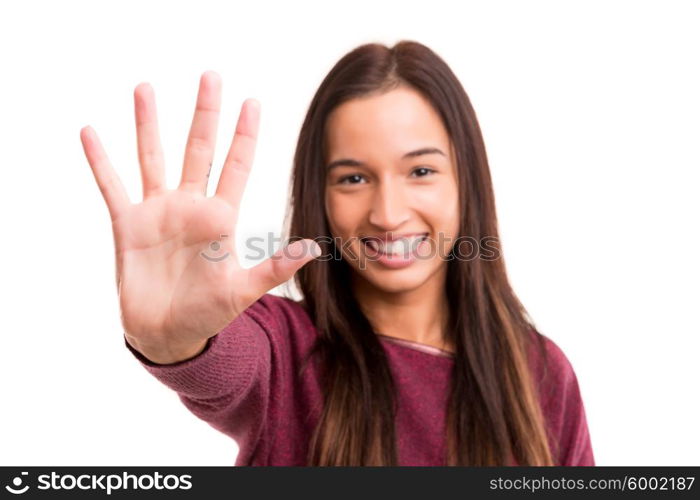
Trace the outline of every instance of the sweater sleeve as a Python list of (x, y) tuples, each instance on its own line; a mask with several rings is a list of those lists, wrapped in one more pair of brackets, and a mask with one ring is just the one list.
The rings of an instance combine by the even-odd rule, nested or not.
[(560, 441), (561, 447), (560, 460), (563, 466), (595, 466), (591, 442), (584, 405), (582, 400), (576, 375), (572, 369), (567, 375), (563, 399), (563, 430)]
[(271, 377), (271, 348), (269, 335), (283, 326), (275, 317), (273, 296), (266, 294), (221, 331), (209, 339), (203, 351), (194, 357), (177, 363), (164, 365), (153, 363), (135, 349), (124, 339), (127, 347), (147, 371), (165, 385), (177, 393), (184, 405), (196, 416), (239, 443), (239, 454), (253, 449), (266, 423)]
[(546, 337), (548, 365), (546, 378), (540, 389), (545, 417), (549, 424), (550, 438), (554, 441), (552, 448), (557, 461), (556, 465), (567, 466), (594, 466), (595, 463), (587, 421), (586, 414), (577, 377), (571, 363), (560, 348), (550, 339)]

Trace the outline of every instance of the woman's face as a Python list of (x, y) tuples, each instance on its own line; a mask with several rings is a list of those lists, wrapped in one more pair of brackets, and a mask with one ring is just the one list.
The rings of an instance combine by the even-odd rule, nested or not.
[(330, 114), (326, 125), (327, 167), (325, 206), (332, 234), (344, 257), (360, 277), (381, 290), (392, 293), (414, 290), (446, 269), (446, 257), (458, 235), (459, 211), (456, 165), (450, 139), (436, 110), (418, 91), (402, 86), (381, 94), (353, 99), (340, 105)]

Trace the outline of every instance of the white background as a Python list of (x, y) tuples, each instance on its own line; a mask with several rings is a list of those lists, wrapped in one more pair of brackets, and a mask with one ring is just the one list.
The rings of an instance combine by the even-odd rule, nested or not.
[(189, 413), (173, 393), (148, 374), (124, 347), (114, 280), (113, 243), (108, 213), (81, 148), (79, 130), (87, 124), (94, 126), (134, 202), (141, 199), (133, 111), (133, 88), (144, 80), (155, 86), (170, 188), (176, 186), (201, 72), (212, 68), (223, 77), (223, 105), (210, 193), (215, 186), (243, 99), (253, 96), (262, 102), (262, 119), (255, 165), (243, 201), (238, 238), (281, 230), (294, 145), (309, 101), (325, 74), (342, 55), (361, 43), (413, 39), (428, 45), (448, 62), (468, 92), (483, 129), (493, 175), (505, 256), (513, 286), (540, 329), (561, 347), (575, 368), (585, 403), (596, 461), (600, 465), (700, 465), (700, 453), (698, 257), (700, 98), (700, 17), (691, 2), (365, 2), (197, 2), (3, 2), (0, 8), (0, 176), (2, 336), (0, 346), (0, 465), (233, 465), (237, 451), (235, 443)]

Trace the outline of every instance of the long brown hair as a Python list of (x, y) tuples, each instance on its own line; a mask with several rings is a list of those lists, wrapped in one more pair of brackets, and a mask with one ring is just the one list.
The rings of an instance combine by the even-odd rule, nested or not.
[(285, 224), (290, 240), (305, 238), (315, 239), (329, 258), (315, 259), (296, 273), (295, 283), (303, 295), (303, 304), (320, 334), (309, 356), (319, 355), (323, 372), (324, 407), (309, 446), (308, 465), (398, 465), (394, 423), (396, 408), (394, 384), (382, 345), (366, 316), (362, 313), (350, 286), (352, 269), (343, 259), (330, 231), (324, 206), (326, 177), (324, 158), (326, 118), (335, 107), (350, 99), (407, 85), (423, 94), (440, 114), (456, 153), (460, 207), (459, 235), (482, 241), (489, 237), (489, 247), (499, 258), (449, 259), (445, 288), (449, 306), (447, 339), (455, 348), (451, 390), (447, 412), (445, 464), (454, 465), (553, 465), (551, 445), (541, 410), (530, 360), (530, 346), (536, 344), (546, 364), (544, 340), (511, 288), (501, 256), (492, 183), (484, 144), (477, 119), (467, 94), (447, 64), (428, 47), (413, 41), (402, 41), (390, 48), (376, 43), (362, 45), (343, 56), (328, 73), (312, 99), (298, 138), (291, 181), (290, 208)]

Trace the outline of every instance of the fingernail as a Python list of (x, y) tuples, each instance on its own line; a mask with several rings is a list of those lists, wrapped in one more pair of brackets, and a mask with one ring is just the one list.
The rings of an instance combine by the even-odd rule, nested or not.
[(314, 241), (312, 241), (310, 252), (313, 257), (316, 258), (322, 255), (322, 250), (320, 246)]

